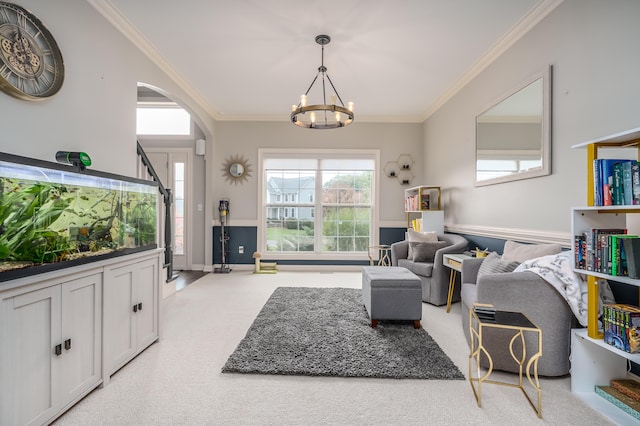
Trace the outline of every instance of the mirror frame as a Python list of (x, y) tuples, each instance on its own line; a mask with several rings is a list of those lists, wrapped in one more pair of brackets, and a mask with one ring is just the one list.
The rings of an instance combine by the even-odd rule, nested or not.
[[(530, 76), (515, 87), (507, 92), (502, 96), (481, 110), (475, 117), (475, 139), (474, 178), (474, 186), (484, 186), (544, 176), (551, 174), (551, 90), (552, 66), (546, 68)], [(542, 101), (542, 130), (541, 151), (542, 167), (505, 176), (477, 181), (478, 144), (478, 117), (534, 82), (539, 79), (542, 79), (543, 86)]]
[[(225, 160), (221, 169), (226, 180), (227, 181), (235, 185), (238, 184), (242, 184), (247, 181), (251, 175), (252, 169), (250, 164), (248, 160), (244, 156), (238, 155), (233, 155)], [(242, 168), (242, 173), (237, 175), (232, 172), (232, 168), (238, 167), (238, 166)]]

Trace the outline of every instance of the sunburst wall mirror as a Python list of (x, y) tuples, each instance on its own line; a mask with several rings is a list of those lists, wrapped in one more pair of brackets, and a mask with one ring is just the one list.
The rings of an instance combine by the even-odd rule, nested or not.
[(252, 170), (251, 165), (246, 157), (239, 155), (231, 156), (226, 159), (221, 170), (223, 171), (223, 175), (227, 181), (233, 184), (242, 184), (247, 181), (251, 174)]

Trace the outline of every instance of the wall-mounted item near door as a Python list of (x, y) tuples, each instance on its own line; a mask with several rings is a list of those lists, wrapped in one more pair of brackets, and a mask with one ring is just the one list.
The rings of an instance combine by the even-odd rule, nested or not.
[(227, 181), (234, 184), (243, 184), (251, 175), (252, 169), (250, 164), (244, 156), (236, 155), (226, 159), (221, 170), (223, 171), (223, 175)]
[(197, 139), (195, 142), (195, 151), (196, 155), (203, 156), (206, 154), (206, 143), (205, 139), (200, 138), (202, 139)]
[(411, 171), (412, 167), (413, 169), (414, 162), (409, 154), (401, 154), (395, 162), (391, 161), (387, 162), (384, 167), (384, 172), (387, 177), (392, 178), (396, 178), (403, 185), (409, 185), (413, 179), (415, 177)]

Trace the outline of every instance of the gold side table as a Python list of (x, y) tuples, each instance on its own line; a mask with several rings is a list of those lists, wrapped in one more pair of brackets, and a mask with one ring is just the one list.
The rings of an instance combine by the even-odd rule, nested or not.
[[(469, 379), (478, 407), (481, 407), (481, 387), (483, 383), (494, 384), (518, 388), (522, 391), (527, 400), (536, 413), (538, 418), (542, 418), (541, 389), (538, 377), (538, 362), (542, 354), (542, 334), (540, 329), (523, 314), (519, 312), (496, 311), (494, 320), (490, 320), (478, 317), (473, 308), (469, 312), (471, 344), (471, 349), (469, 357)], [(519, 379), (518, 384), (488, 380), (493, 370), (493, 361), (491, 355), (483, 345), (483, 332), (484, 328), (497, 328), (514, 330), (515, 334), (510, 341), (509, 350), (512, 357), (519, 366)], [(531, 356), (524, 366), (527, 356), (524, 332), (536, 333), (538, 340), (538, 351)], [(537, 406), (532, 400), (523, 386), (523, 368), (527, 379), (537, 394)], [(480, 367), (480, 360), (481, 352), (485, 354), (489, 362), (489, 366), (485, 374), (481, 376)], [(513, 343), (520, 339), (522, 347), (522, 354), (518, 357), (514, 352)], [(476, 377), (472, 375), (474, 361), (476, 365)], [(477, 391), (473, 383), (477, 383)]]
[(375, 246), (370, 246), (368, 250), (368, 255), (370, 262), (370, 266), (374, 266), (375, 261), (374, 259), (375, 253), (377, 250), (378, 257), (377, 266), (391, 266), (391, 256), (390, 258), (391, 249), (390, 245), (379, 245)]
[(462, 272), (462, 265), (464, 261), (470, 259), (474, 257), (463, 254), (443, 254), (443, 262), (444, 266), (450, 268), (450, 275), (448, 292), (447, 305), (446, 312), (449, 313), (451, 308), (452, 298), (454, 290), (456, 277), (457, 272)]

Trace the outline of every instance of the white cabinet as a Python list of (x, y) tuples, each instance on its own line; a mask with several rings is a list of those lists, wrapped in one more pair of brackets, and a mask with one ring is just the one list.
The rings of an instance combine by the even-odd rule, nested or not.
[(2, 324), (0, 328), (0, 381), (1, 385), (0, 408), (0, 424), (6, 425), (41, 424), (46, 423), (98, 385), (102, 377), (101, 364), (101, 340), (102, 274), (93, 274), (65, 282), (22, 292), (10, 292), (2, 295), (0, 309)]
[(104, 381), (108, 381), (109, 376), (120, 368), (149, 345), (159, 338), (159, 278), (158, 257), (155, 258), (121, 266), (116, 265), (105, 269), (104, 308)]
[[(572, 334), (571, 369), (571, 390), (593, 408), (620, 424), (636, 424), (637, 420), (595, 393), (595, 385), (609, 386), (610, 380), (624, 378), (627, 374), (627, 360), (640, 364), (640, 354), (629, 354), (605, 343), (602, 339), (602, 333), (598, 328), (598, 286), (597, 279), (601, 278), (640, 287), (640, 280), (619, 276), (612, 276), (597, 272), (574, 268), (574, 271), (588, 276), (588, 328), (573, 330)], [(587, 149), (587, 206), (572, 208), (572, 235), (578, 236), (592, 229), (627, 228), (630, 234), (639, 234), (640, 230), (634, 227), (640, 212), (640, 205), (595, 206), (594, 175), (593, 161), (598, 157), (598, 149), (625, 148), (637, 148), (640, 161), (640, 128), (574, 146)], [(572, 250), (575, 258), (575, 246)]]

